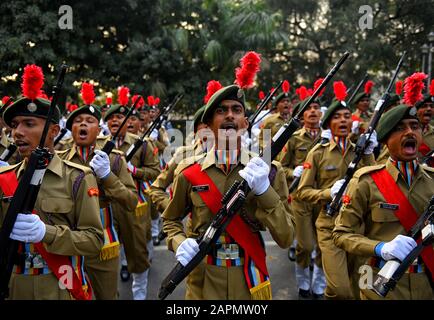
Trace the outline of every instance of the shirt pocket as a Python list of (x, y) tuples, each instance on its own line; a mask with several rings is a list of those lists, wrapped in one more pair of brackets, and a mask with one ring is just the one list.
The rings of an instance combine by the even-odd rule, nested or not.
[(46, 198), (41, 201), (41, 211), (47, 214), (68, 214), (72, 213), (73, 207), (73, 201), (69, 198)]
[(372, 209), (371, 213), (372, 219), (375, 222), (396, 222), (400, 220), (396, 217), (394, 210), (381, 208), (377, 207), (377, 208)]

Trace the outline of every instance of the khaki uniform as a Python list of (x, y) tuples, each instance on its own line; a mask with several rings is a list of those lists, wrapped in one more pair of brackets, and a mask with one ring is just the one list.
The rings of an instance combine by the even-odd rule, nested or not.
[[(45, 173), (37, 199), (35, 209), (42, 220), (46, 225), (46, 233), (42, 241), (47, 251), (54, 254), (70, 256), (74, 261), (81, 260), (73, 257), (80, 256), (93, 256), (99, 253), (103, 244), (103, 232), (99, 212), (98, 198), (91, 191), (97, 189), (97, 183), (90, 169), (70, 162), (61, 160), (58, 156), (54, 155)], [(10, 299), (33, 299), (37, 300), (48, 299), (72, 299), (67, 289), (60, 289), (58, 280), (48, 268), (48, 272), (41, 275), (13, 274), (10, 283)], [(0, 168), (0, 174), (9, 171), (14, 170), (19, 180), (24, 171), (26, 163), (22, 162), (16, 165)], [(1, 204), (1, 221), (3, 221), (10, 202), (3, 200)], [(4, 192), (0, 192), (2, 199)]]
[[(434, 169), (421, 166), (417, 170), (410, 188), (409, 187), (396, 167), (388, 160), (385, 164), (363, 168), (357, 171), (349, 185), (348, 194), (350, 198), (350, 202), (342, 207), (336, 221), (333, 237), (337, 245), (352, 254), (361, 255), (367, 263), (375, 254), (374, 249), (379, 242), (387, 242), (393, 240), (398, 234), (407, 235), (405, 230), (391, 208), (385, 208), (381, 205), (387, 203), (370, 175), (373, 172), (385, 168), (391, 175), (400, 189), (407, 198), (418, 214), (423, 213), (434, 192)], [(434, 293), (426, 273), (411, 273), (407, 272), (397, 284), (396, 288), (390, 291), (386, 299), (434, 299)], [(383, 299), (368, 289), (362, 289), (361, 294), (362, 298), (369, 299)], [(380, 268), (373, 267), (376, 276)]]
[(434, 148), (434, 127), (431, 125), (429, 125), (429, 129), (425, 132), (424, 132), (422, 136), (423, 140), (423, 141), (432, 151)]
[[(316, 206), (311, 203), (302, 201), (297, 198), (294, 191), (291, 195), (291, 206), (295, 221), (296, 235), (297, 242), (296, 251), (296, 262), (304, 269), (308, 267), (311, 259), (311, 254), (314, 249), (317, 242), (316, 238), (315, 221), (319, 214), (320, 206)], [(293, 171), (296, 166), (303, 165), (309, 150), (313, 148), (317, 142), (322, 138), (320, 130), (314, 140), (304, 127), (295, 132), (286, 145), (286, 151), (281, 161), (281, 163), (286, 175), (288, 186), (293, 182)], [(321, 266), (321, 255), (317, 253), (315, 260), (317, 266)]]
[(174, 155), (168, 164), (167, 168), (160, 173), (157, 178), (152, 184), (149, 191), (149, 196), (159, 212), (163, 212), (169, 204), (170, 198), (166, 190), (174, 180), (174, 176), (175, 170), (180, 162), (184, 159), (188, 158), (195, 155), (199, 155), (203, 152), (202, 145), (199, 141), (193, 145), (189, 146), (182, 146), (177, 149)]
[(287, 121), (282, 117), (280, 113), (276, 113), (268, 117), (264, 120), (263, 126), (259, 134), (259, 144), (260, 148), (264, 148), (264, 130), (267, 129), (271, 130), (271, 134), (270, 139), (274, 138), (273, 137), (278, 131)]
[[(151, 219), (150, 212), (151, 208), (150, 204), (150, 199), (146, 197), (133, 212), (127, 212), (124, 206), (116, 201), (112, 203), (115, 220), (115, 227), (124, 246), (128, 267), (129, 273), (141, 273), (148, 269), (150, 265), (148, 254), (147, 244), (151, 239), (150, 227)], [(150, 140), (146, 140), (146, 143), (134, 155), (130, 162), (136, 167), (136, 172), (132, 175), (136, 188), (136, 195), (142, 182), (154, 179), (159, 175), (159, 168), (157, 155), (154, 151), (155, 147)], [(139, 137), (127, 132), (125, 136), (123, 144), (118, 149), (126, 153), (130, 147)]]
[[(0, 139), (0, 157), (6, 149), (10, 146), (11, 142), (13, 142), (12, 138), (9, 138), (7, 133), (6, 132), (5, 128), (3, 128)], [(11, 156), (7, 162), (11, 165), (16, 164), (22, 161), (22, 159), (20, 155), (17, 150), (16, 150), (12, 156)]]
[(61, 140), (58, 143), (55, 147), (55, 150), (58, 151), (62, 151), (70, 149), (73, 146), (74, 142), (73, 138), (71, 136), (70, 138)]
[[(244, 151), (241, 154), (241, 160), (227, 175), (217, 166), (214, 148), (207, 153), (186, 160), (178, 166), (175, 173), (174, 190), (173, 197), (168, 206), (162, 215), (163, 221), (163, 230), (168, 234), (167, 241), (169, 249), (175, 252), (180, 244), (188, 237), (196, 238), (205, 231), (214, 215), (203, 201), (197, 191), (193, 190), (192, 185), (181, 172), (195, 161), (199, 163), (202, 169), (207, 173), (223, 195), (235, 181), (240, 179), (238, 172), (246, 165), (249, 159), (248, 153)], [(293, 225), (287, 200), (288, 194), (286, 181), (283, 170), (278, 162), (273, 162), (277, 169), (274, 181), (266, 192), (259, 196), (249, 193), (240, 214), (255, 233), (267, 228), (278, 245), (283, 248), (289, 247), (293, 239)], [(244, 276), (244, 265), (225, 267), (206, 263), (207, 257), (203, 262), (189, 274), (187, 278), (186, 299), (251, 299), (251, 295)], [(182, 219), (188, 206), (192, 208), (192, 213), (187, 224), (187, 229), (185, 233)]]
[[(104, 246), (102, 250), (98, 255), (85, 258), (85, 268), (90, 278), (94, 291), (95, 298), (98, 300), (112, 300), (117, 298), (117, 293), (119, 269), (119, 244), (117, 235), (113, 229), (112, 221), (113, 217), (103, 218), (105, 231), (104, 234)], [(137, 197), (135, 193), (135, 186), (132, 178), (127, 169), (127, 165), (122, 152), (114, 150), (109, 154), (111, 172), (105, 180), (97, 179), (99, 191), (99, 198), (100, 208), (107, 211), (111, 210), (110, 205), (112, 201), (116, 201), (125, 208), (125, 214), (134, 211), (137, 204)], [(63, 159), (89, 167), (94, 154), (93, 152), (89, 155), (85, 163), (77, 151), (75, 143), (72, 148), (63, 152), (59, 152), (59, 156)], [(100, 144), (96, 149), (100, 149), (103, 145)], [(100, 215), (105, 215), (104, 210)], [(103, 139), (98, 138), (99, 142)]]
[[(349, 280), (353, 269), (345, 251), (335, 246), (331, 236), (334, 225), (335, 217), (332, 218), (326, 215), (326, 205), (331, 202), (331, 188), (336, 181), (343, 178), (349, 164), (354, 157), (354, 144), (350, 143), (347, 138), (348, 145), (343, 156), (341, 150), (333, 140), (328, 143), (315, 146), (309, 153), (305, 162), (310, 163), (311, 168), (304, 171), (297, 191), (296, 196), (302, 201), (321, 205), (321, 210), (315, 224), (316, 226), (319, 246), (322, 254), (322, 263), (327, 282), (327, 287), (325, 293), (326, 297), (332, 299), (354, 299)], [(375, 162), (372, 154), (362, 158), (359, 166), (371, 165)]]
[(380, 153), (377, 158), (376, 161), (377, 164), (382, 164), (386, 163), (386, 162), (389, 157), (389, 151), (386, 144), (382, 144), (382, 147)]

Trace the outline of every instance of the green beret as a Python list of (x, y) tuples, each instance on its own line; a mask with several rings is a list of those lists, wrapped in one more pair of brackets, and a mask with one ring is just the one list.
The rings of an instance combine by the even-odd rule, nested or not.
[(225, 100), (234, 100), (240, 102), (244, 108), (245, 104), (245, 98), (244, 91), (239, 89), (241, 88), (236, 85), (232, 85), (221, 88), (213, 94), (206, 105), (202, 116), (201, 121), (205, 123), (212, 115), (215, 108), (218, 107), (221, 102)]
[[(301, 101), (300, 101), (294, 106), (292, 114), (293, 118), (295, 116), (297, 112), (299, 112), (300, 109), (305, 106), (305, 105), (310, 98), (311, 97), (308, 97)], [(320, 105), (321, 107), (321, 104), (318, 98), (314, 100), (310, 103), (316, 103)]]
[(401, 104), (391, 109), (382, 115), (379, 122), (377, 129), (377, 139), (381, 142), (385, 140), (395, 127), (402, 119), (413, 118), (417, 119), (416, 114), (417, 113), (416, 108), (407, 106), (408, 105)]
[(193, 120), (193, 130), (196, 131), (197, 126), (201, 123), (202, 117), (205, 109), (205, 105), (201, 107), (195, 112)]
[(70, 130), (72, 130), (72, 125), (74, 118), (81, 114), (85, 113), (94, 116), (99, 122), (101, 118), (101, 112), (100, 107), (93, 105), (85, 105), (79, 108), (78, 108), (69, 114), (66, 124), (66, 128)]
[(423, 96), (423, 99), (415, 103), (415, 107), (418, 109), (420, 109), (426, 103), (430, 103), (428, 102), (434, 103), (434, 96), (432, 96), (428, 94), (427, 94)]
[(106, 122), (110, 117), (111, 115), (116, 114), (122, 114), (125, 116), (128, 114), (129, 110), (129, 108), (125, 106), (117, 104), (110, 107), (108, 111), (106, 113), (104, 117), (104, 121)]
[(275, 98), (274, 103), (274, 105), (277, 106), (277, 105), (281, 100), (285, 98), (289, 98), (289, 93), (282, 92)]
[(385, 110), (387, 111), (390, 107), (391, 106), (399, 102), (401, 98), (397, 95), (395, 94), (391, 94), (389, 99), (387, 101), (385, 105)]
[(354, 98), (352, 102), (353, 106), (354, 106), (355, 109), (356, 107), (358, 102), (364, 98), (370, 98), (370, 95), (365, 93), (366, 92), (361, 92), (357, 94)]
[[(42, 118), (47, 118), (48, 113), (51, 103), (50, 101), (45, 99), (39, 98), (32, 100), (24, 97), (16, 101), (9, 106), (3, 113), (3, 118), (6, 124), (10, 127), (12, 119), (16, 116), (30, 116)], [(60, 117), (60, 111), (56, 105), (51, 121), (56, 124), (58, 124)]]
[(327, 109), (322, 118), (322, 122), (321, 126), (323, 129), (327, 129), (328, 123), (334, 113), (340, 109), (349, 109), (349, 108), (345, 102), (343, 100), (342, 102), (335, 99), (334, 100), (331, 104)]

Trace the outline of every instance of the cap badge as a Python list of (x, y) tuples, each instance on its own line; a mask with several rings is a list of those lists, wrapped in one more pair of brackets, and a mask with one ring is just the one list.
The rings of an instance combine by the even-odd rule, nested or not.
[(409, 115), (411, 116), (415, 116), (417, 112), (416, 108), (415, 107), (411, 107), (411, 109), (409, 111)]
[(91, 113), (95, 113), (95, 110), (93, 106), (90, 106), (89, 109)]
[(27, 106), (27, 110), (32, 113), (36, 111), (37, 109), (37, 105), (33, 102), (29, 103)]

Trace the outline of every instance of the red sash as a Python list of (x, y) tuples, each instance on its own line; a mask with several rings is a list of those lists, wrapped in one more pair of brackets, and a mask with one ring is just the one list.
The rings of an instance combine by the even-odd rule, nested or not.
[[(58, 272), (61, 270), (65, 270), (63, 266), (69, 266), (72, 271), (72, 288), (66, 288), (76, 300), (91, 300), (92, 294), (91, 286), (89, 285), (86, 293), (83, 289), (82, 284), (77, 275), (68, 256), (60, 255), (47, 252), (42, 242), (33, 244), (36, 250), (46, 262), (49, 268), (59, 280), (66, 274)], [(15, 173), (13, 170), (0, 174), (0, 188), (6, 197), (13, 196), (18, 185), (18, 181)]]
[(422, 142), (418, 150), (418, 151), (424, 156), (430, 152), (431, 150), (428, 145), (427, 145), (423, 142)]
[[(393, 178), (386, 169), (383, 169), (372, 173), (371, 176), (385, 200), (389, 203), (399, 204), (399, 208), (395, 211), (395, 215), (408, 233), (418, 220), (418, 215), (416, 211), (408, 200), (407, 198), (395, 182)], [(430, 271), (434, 281), (434, 251), (432, 246), (426, 246), (421, 254), (423, 261)], [(421, 239), (418, 239), (417, 242), (420, 243)]]
[[(266, 265), (266, 254), (258, 234), (252, 232), (248, 225), (245, 223), (239, 215), (235, 215), (229, 224), (226, 229), (229, 234), (245, 251), (252, 259), (261, 272), (268, 276), (268, 273)], [(221, 204), (222, 195), (214, 183), (205, 171), (202, 171), (199, 164), (196, 163), (183, 171), (183, 173), (187, 180), (193, 185), (209, 185), (209, 190), (198, 192), (199, 195), (214, 215), (217, 214), (222, 205)]]

